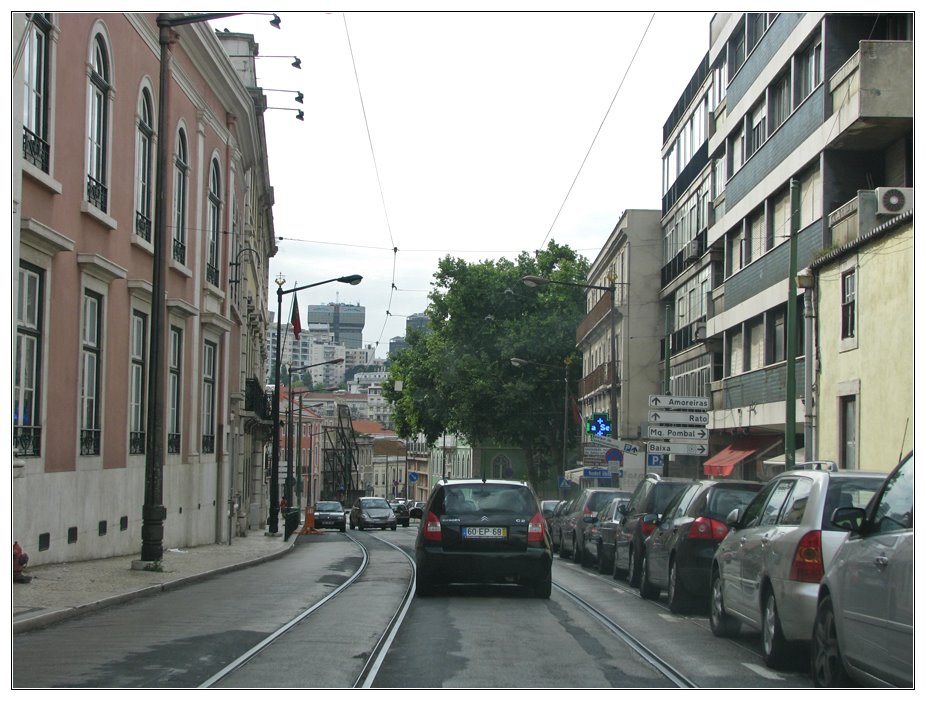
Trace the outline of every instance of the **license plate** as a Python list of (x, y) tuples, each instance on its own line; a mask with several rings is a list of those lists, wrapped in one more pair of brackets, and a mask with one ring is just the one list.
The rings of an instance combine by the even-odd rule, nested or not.
[(485, 539), (502, 538), (507, 538), (507, 527), (464, 527), (460, 530), (463, 538), (481, 538)]

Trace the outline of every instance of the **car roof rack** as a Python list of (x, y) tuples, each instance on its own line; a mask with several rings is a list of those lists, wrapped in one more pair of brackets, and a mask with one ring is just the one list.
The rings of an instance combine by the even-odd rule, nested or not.
[(794, 469), (818, 470), (821, 471), (838, 472), (839, 469), (835, 461), (827, 460), (814, 460), (794, 464)]

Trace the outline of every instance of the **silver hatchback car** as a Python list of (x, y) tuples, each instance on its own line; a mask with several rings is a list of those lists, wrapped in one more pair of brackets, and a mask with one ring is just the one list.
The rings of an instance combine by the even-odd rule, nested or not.
[(812, 645), (811, 667), (814, 684), (819, 687), (846, 686), (853, 682), (883, 686), (913, 687), (914, 615), (914, 534), (914, 459), (911, 451), (888, 477), (881, 491), (864, 510), (850, 508), (840, 509), (833, 514), (833, 521), (849, 529), (850, 534), (837, 552), (820, 586)]
[(713, 559), (710, 582), (710, 622), (712, 630), (717, 637), (736, 635), (742, 623), (761, 631), (763, 657), (768, 667), (780, 667), (791, 660), (794, 642), (808, 642), (811, 638), (820, 582), (835, 553), (848, 533), (832, 524), (830, 517), (837, 506), (865, 507), (884, 481), (887, 474), (855, 471), (839, 471), (833, 463), (807, 463), (806, 467), (785, 472), (772, 479), (742, 511), (735, 509), (726, 520), (731, 530), (718, 547)]

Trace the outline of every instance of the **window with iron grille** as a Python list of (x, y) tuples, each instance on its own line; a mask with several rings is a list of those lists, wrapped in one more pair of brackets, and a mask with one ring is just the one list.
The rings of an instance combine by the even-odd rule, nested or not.
[(44, 271), (21, 261), (18, 278), (17, 313), (17, 325), (13, 406), (14, 440), (17, 456), (40, 456), (41, 438), (40, 396), (41, 388), (41, 356), (43, 341), (43, 297)]
[(185, 130), (180, 129), (177, 138), (177, 149), (175, 158), (174, 179), (173, 235), (173, 259), (183, 265), (186, 261), (186, 223), (188, 176), (189, 170)]
[(80, 398), (80, 455), (99, 455), (101, 426), (100, 421), (100, 389), (102, 361), (101, 331), (102, 327), (102, 296), (85, 289), (83, 296), (82, 342)]
[(207, 281), (213, 285), (218, 286), (219, 282), (218, 266), (221, 200), (219, 162), (213, 159), (210, 171), (208, 206), (208, 242), (206, 274)]
[(131, 343), (129, 402), (129, 454), (145, 454), (145, 391), (146, 369), (147, 317), (144, 313), (136, 310), (132, 313), (130, 345)]
[(179, 328), (171, 325), (170, 330), (168, 361), (168, 437), (167, 453), (172, 454), (180, 454), (181, 434), (181, 389), (182, 367), (182, 341), (183, 331)]
[(142, 92), (139, 103), (139, 107), (136, 156), (137, 163), (136, 202), (136, 212), (135, 233), (146, 241), (151, 241), (152, 214), (151, 209), (152, 185), (151, 179), (152, 167), (152, 145), (154, 132), (152, 115), (151, 96), (146, 87)]
[(50, 168), (50, 148), (48, 140), (49, 120), (49, 67), (50, 49), (49, 37), (51, 26), (48, 13), (34, 12), (31, 16), (24, 43), (24, 51), (22, 60), (24, 84), (23, 121), (23, 155), (26, 160), (47, 173)]
[(110, 86), (110, 74), (108, 53), (101, 34), (94, 38), (94, 44), (90, 80), (90, 100), (88, 126), (87, 179), (87, 201), (102, 211), (108, 211), (107, 166), (107, 153), (109, 137), (108, 131)]
[(204, 345), (203, 366), (203, 374), (202, 378), (203, 386), (202, 432), (202, 453), (215, 453), (215, 384), (216, 362), (216, 344), (206, 341)]

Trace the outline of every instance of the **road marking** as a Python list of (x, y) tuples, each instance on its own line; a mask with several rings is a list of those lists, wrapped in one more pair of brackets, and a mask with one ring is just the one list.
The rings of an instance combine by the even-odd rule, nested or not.
[(676, 623), (688, 620), (685, 618), (670, 614), (660, 613), (659, 617), (669, 622)]
[(764, 667), (750, 663), (742, 663), (744, 667), (752, 671), (758, 675), (767, 679), (779, 681), (783, 681), (785, 678)]

